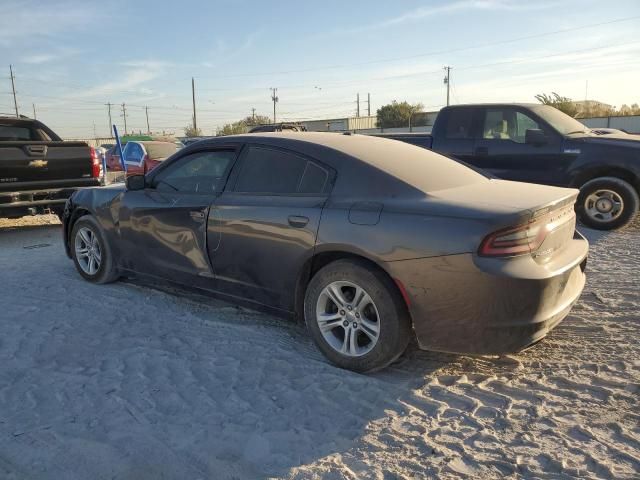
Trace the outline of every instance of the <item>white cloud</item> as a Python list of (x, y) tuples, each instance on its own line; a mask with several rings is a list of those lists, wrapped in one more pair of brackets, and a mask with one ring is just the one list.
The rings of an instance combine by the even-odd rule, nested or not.
[(439, 5), (433, 6), (420, 7), (410, 11), (405, 12), (398, 16), (385, 20), (358, 27), (343, 30), (333, 33), (341, 33), (352, 34), (396, 26), (421, 20), (433, 16), (464, 11), (476, 10), (493, 11), (512, 11), (539, 10), (553, 7), (557, 3), (548, 1), (534, 2), (526, 2), (515, 0), (459, 0), (446, 2)]
[(103, 97), (117, 93), (127, 92), (131, 93), (146, 94), (152, 92), (149, 88), (141, 86), (144, 84), (159, 77), (162, 74), (163, 68), (143, 68), (133, 68), (128, 71), (117, 76), (118, 80), (107, 82), (84, 91), (76, 92), (72, 95), (73, 98)]
[(79, 54), (80, 50), (73, 48), (58, 48), (51, 51), (24, 55), (19, 60), (21, 63), (37, 65), (57, 61)]
[(90, 28), (93, 22), (100, 18), (105, 19), (98, 8), (85, 2), (74, 0), (55, 1), (44, 3), (37, 3), (33, 1), (3, 0), (2, 5), (2, 15), (0, 15), (0, 45), (8, 46), (31, 37), (49, 36), (65, 32), (71, 29)]

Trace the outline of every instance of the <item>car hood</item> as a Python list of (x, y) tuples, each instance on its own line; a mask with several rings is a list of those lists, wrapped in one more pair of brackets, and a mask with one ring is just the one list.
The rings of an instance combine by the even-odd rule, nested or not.
[(608, 146), (635, 148), (640, 148), (640, 135), (624, 134), (616, 134), (598, 135), (588, 134), (580, 138), (580, 141), (587, 143)]

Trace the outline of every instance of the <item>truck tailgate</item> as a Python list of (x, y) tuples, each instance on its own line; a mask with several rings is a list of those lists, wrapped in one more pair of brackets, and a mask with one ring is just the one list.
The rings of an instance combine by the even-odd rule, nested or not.
[(92, 161), (89, 146), (83, 142), (16, 141), (16, 142), (0, 142), (0, 191), (24, 190), (30, 187), (36, 188), (45, 183), (50, 187), (54, 187), (58, 183), (68, 185), (75, 180), (82, 185), (84, 179), (90, 179), (92, 175)]

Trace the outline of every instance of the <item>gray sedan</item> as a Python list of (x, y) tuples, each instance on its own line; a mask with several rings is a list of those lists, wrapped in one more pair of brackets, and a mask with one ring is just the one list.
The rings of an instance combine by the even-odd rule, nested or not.
[(496, 180), (442, 155), (401, 142), (368, 136), (297, 132), (241, 135), (202, 140), (179, 151), (147, 175), (129, 175), (125, 185), (78, 190), (67, 203), (64, 216), (65, 247), (80, 274), (89, 281), (102, 284), (123, 276), (146, 276), (209, 292), (241, 304), (303, 320), (319, 349), (338, 366), (362, 372), (383, 368), (400, 356), (413, 336), (423, 349), (461, 353), (496, 354), (519, 351), (539, 341), (568, 314), (584, 288), (588, 243), (575, 229), (574, 204), (578, 190)]

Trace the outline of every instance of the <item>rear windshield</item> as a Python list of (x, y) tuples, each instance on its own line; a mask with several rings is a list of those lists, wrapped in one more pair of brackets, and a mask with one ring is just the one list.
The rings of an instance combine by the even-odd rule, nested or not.
[(145, 148), (150, 159), (155, 160), (161, 160), (166, 158), (174, 154), (177, 150), (177, 146), (175, 143), (165, 142), (155, 142), (153, 143), (145, 143), (143, 144)]
[(33, 130), (27, 127), (23, 127), (10, 125), (4, 125), (0, 124), (0, 141), (23, 141), (38, 140), (37, 136)]

